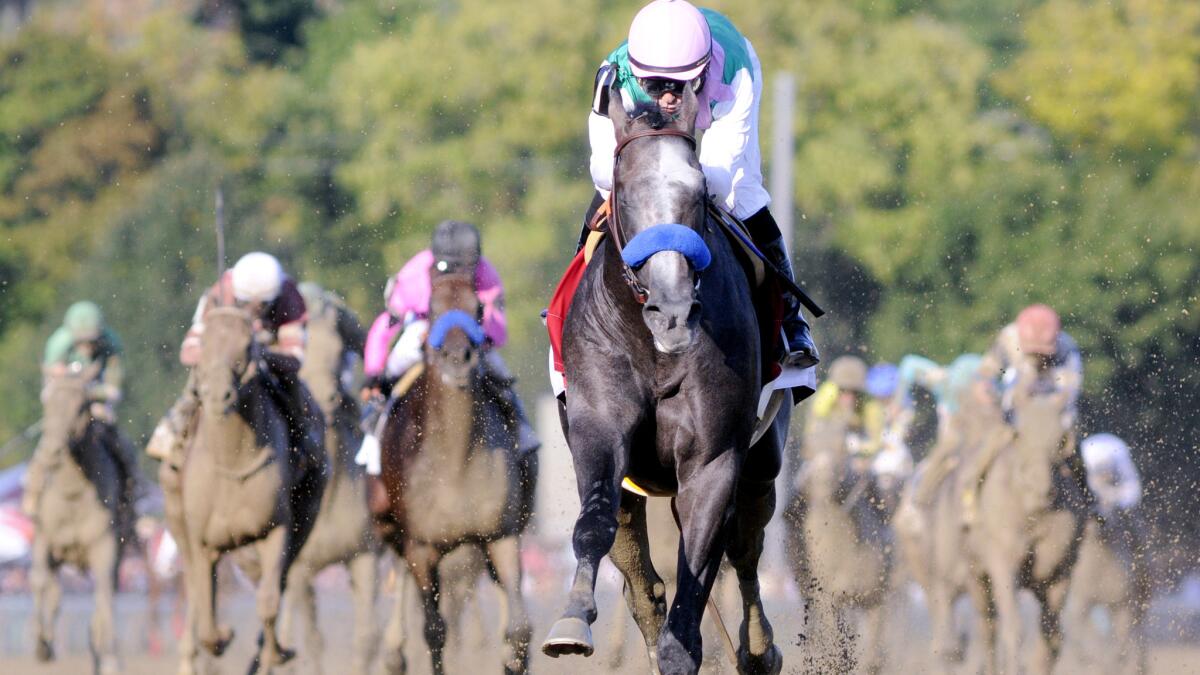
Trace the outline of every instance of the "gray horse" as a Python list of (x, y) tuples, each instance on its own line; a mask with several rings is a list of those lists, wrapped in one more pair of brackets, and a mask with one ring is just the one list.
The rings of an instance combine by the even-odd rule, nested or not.
[[(852, 457), (847, 444), (853, 430), (847, 415), (836, 411), (828, 419), (812, 420), (805, 436), (804, 461), (797, 491), (786, 511), (789, 562), (805, 597), (806, 665), (818, 671), (849, 671), (857, 666), (864, 672), (877, 673), (883, 669), (883, 633), (885, 612), (892, 588), (893, 551), (890, 516), (896, 502), (895, 488), (875, 480), (867, 459)], [(860, 660), (853, 649), (858, 634)], [(861, 634), (853, 626), (861, 615)]]
[(324, 415), (327, 429), (326, 446), (331, 471), (314, 528), (289, 572), (286, 611), (281, 619), (280, 634), (289, 638), (293, 613), (304, 618), (306, 658), (317, 672), (322, 672), (324, 643), (318, 624), (312, 581), (315, 574), (329, 565), (340, 564), (347, 566), (354, 594), (355, 618), (354, 645), (349, 673), (366, 673), (377, 650), (375, 603), (380, 545), (375, 537), (366, 503), (363, 468), (354, 463), (353, 457), (363, 438), (358, 426), (359, 406), (342, 381), (345, 353), (362, 351), (362, 330), (357, 321), (336, 298), (318, 287), (302, 284), (308, 312), (308, 342), (305, 361), (300, 373)]
[[(964, 529), (962, 495), (965, 486), (961, 485), (957, 468), (973, 460), (980, 454), (991, 455), (991, 448), (1010, 444), (1012, 433), (995, 401), (988, 396), (964, 396), (960, 409), (943, 420), (938, 431), (937, 444), (952, 446), (949, 452), (934, 450), (930, 456), (953, 455), (956, 466), (947, 473), (928, 505), (917, 501), (919, 482), (928, 479), (930, 468), (927, 462), (922, 462), (904, 491), (894, 520), (900, 554), (908, 572), (924, 591), (931, 622), (931, 647), (934, 663), (945, 672), (953, 671), (965, 656), (964, 641), (954, 622), (954, 607), (957, 599), (969, 592), (972, 579), (967, 559), (963, 554), (965, 533)], [(981, 635), (988, 629), (980, 612), (976, 611), (976, 634)]]
[(120, 551), (117, 528), (119, 496), (122, 484), (119, 469), (109, 452), (102, 447), (100, 423), (94, 422), (89, 415), (86, 386), (96, 376), (93, 370), (50, 377), (44, 390), (43, 443), (59, 450), (59, 460), (49, 465), (43, 491), (35, 513), (31, 577), (37, 632), (37, 657), (44, 662), (54, 658), (53, 637), (61, 596), (57, 573), (64, 562), (91, 572), (94, 583), (94, 604), (90, 639), (95, 671), (105, 674), (119, 672), (114, 629), (113, 607)]
[[(749, 673), (779, 673), (783, 662), (760, 597), (758, 570), (765, 527), (775, 507), (775, 488), (791, 405), (785, 405), (773, 428), (752, 448), (757, 398), (763, 381), (763, 355), (753, 289), (729, 241), (706, 216), (706, 189), (695, 146), (696, 95), (685, 86), (680, 114), (670, 118), (651, 108), (626, 113), (619, 90), (611, 90), (609, 112), (617, 137), (611, 235), (596, 249), (565, 318), (563, 344), (565, 376), (570, 388), (561, 417), (574, 463), (581, 508), (572, 538), (578, 562), (565, 608), (541, 648), (550, 657), (594, 653), (591, 626), (596, 621), (595, 581), (600, 560), (606, 553), (627, 579), (629, 609), (639, 624), (653, 666), (669, 673), (697, 673), (703, 654), (700, 624), (722, 558), (727, 556), (737, 573), (743, 601), (738, 670)], [(671, 495), (682, 538), (677, 557), (677, 587), (668, 612), (665, 588), (649, 557), (645, 498), (620, 488), (626, 476), (654, 495)], [(645, 248), (625, 246), (644, 234)]]
[(207, 313), (200, 357), (194, 376), (201, 404), (198, 428), (182, 469), (180, 490), (183, 536), (177, 537), (186, 561), (190, 627), (199, 643), (212, 654), (220, 656), (233, 638), (232, 630), (216, 623), (216, 565), (224, 553), (252, 544), (261, 563), (257, 593), (257, 610), (261, 623), (260, 646), (250, 671), (267, 670), (290, 659), (293, 653), (279, 646), (276, 622), (288, 572), (312, 530), (326, 482), (326, 458), (292, 449), (286, 420), (272, 388), (279, 386), (264, 371), (259, 345), (254, 341), (250, 314), (240, 309), (220, 306)]
[(1021, 620), (1016, 594), (1021, 587), (1032, 591), (1040, 606), (1039, 639), (1033, 660), (1034, 672), (1049, 673), (1058, 657), (1062, 640), (1060, 618), (1087, 518), (1086, 495), (1082, 493), (1069, 468), (1075, 446), (1061, 424), (1067, 400), (1065, 394), (1031, 395), (1018, 391), (1014, 440), (996, 456), (984, 477), (979, 494), (978, 521), (968, 528), (965, 545), (975, 582), (969, 586), (976, 604), (989, 620), (983, 636), (986, 649), (985, 672), (1015, 673), (1020, 670), (1020, 644)]

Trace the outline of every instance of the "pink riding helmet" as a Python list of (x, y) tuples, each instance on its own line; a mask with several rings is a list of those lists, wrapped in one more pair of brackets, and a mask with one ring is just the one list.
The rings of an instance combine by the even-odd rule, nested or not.
[(655, 0), (638, 12), (631, 25), (628, 41), (629, 64), (636, 77), (658, 77), (684, 81), (695, 79), (705, 70), (711, 55), (712, 45), (710, 30), (706, 19), (696, 7), (684, 0)]

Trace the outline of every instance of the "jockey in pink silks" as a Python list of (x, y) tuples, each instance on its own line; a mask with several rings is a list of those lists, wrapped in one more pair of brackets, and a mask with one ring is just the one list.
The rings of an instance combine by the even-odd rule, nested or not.
[(422, 360), (422, 349), (429, 330), (428, 318), (431, 292), (431, 275), (474, 270), (475, 286), (482, 308), (481, 324), (485, 335), (484, 363), (488, 382), (496, 386), (503, 401), (512, 408), (520, 424), (520, 449), (525, 452), (536, 450), (540, 445), (513, 387), (515, 380), (497, 350), (508, 341), (502, 282), (494, 266), (481, 255), (480, 233), (473, 225), (459, 221), (449, 220), (439, 224), (434, 233), (431, 247), (414, 255), (388, 283), (385, 292), (387, 309), (377, 317), (369, 329), (364, 350), (365, 397), (377, 394), (388, 396), (393, 385), (411, 368)]

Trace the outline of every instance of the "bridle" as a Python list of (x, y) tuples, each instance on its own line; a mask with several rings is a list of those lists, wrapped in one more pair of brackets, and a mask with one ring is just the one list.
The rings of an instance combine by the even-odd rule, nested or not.
[[(613, 189), (610, 198), (611, 204), (610, 208), (609, 225), (618, 254), (623, 250), (628, 241), (624, 234), (620, 219), (616, 192), (621, 155), (623, 151), (631, 142), (645, 137), (662, 136), (673, 136), (683, 138), (688, 141), (694, 152), (697, 146), (696, 138), (686, 131), (670, 128), (648, 129), (630, 134), (618, 143), (614, 151), (613, 176)], [(636, 274), (629, 264), (621, 260), (622, 276), (633, 293), (637, 304), (646, 304), (650, 291), (637, 279)]]

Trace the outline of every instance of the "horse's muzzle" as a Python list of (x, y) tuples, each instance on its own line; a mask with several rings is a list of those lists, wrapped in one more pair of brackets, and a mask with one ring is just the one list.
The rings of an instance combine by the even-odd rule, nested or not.
[(643, 320), (653, 336), (654, 345), (658, 351), (668, 354), (678, 354), (688, 350), (697, 342), (699, 320), (701, 313), (701, 304), (694, 300), (683, 302), (656, 302), (652, 300), (642, 308)]

